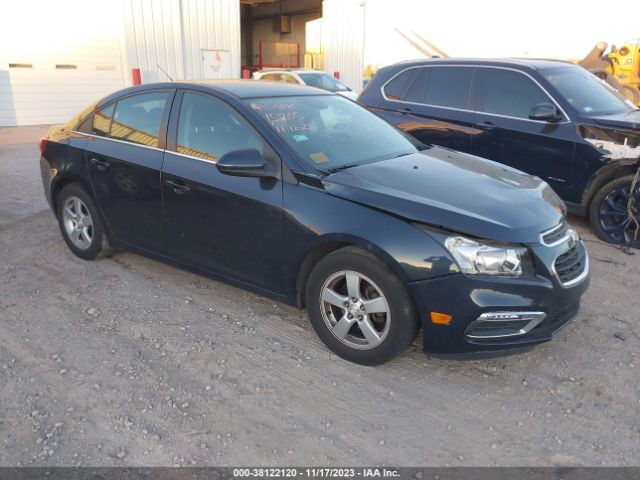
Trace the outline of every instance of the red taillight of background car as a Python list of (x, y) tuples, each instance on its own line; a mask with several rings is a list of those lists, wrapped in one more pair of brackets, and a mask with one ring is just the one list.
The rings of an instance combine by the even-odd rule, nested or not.
[(41, 138), (39, 142), (39, 146), (40, 154), (43, 154), (47, 144), (47, 139), (43, 137), (44, 138)]

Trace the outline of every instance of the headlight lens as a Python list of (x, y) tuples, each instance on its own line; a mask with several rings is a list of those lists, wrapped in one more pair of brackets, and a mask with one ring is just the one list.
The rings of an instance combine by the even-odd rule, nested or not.
[(526, 247), (493, 245), (473, 240), (460, 236), (451, 236), (446, 238), (444, 244), (458, 264), (462, 272), (468, 274), (476, 274), (510, 276), (520, 276), (529, 273), (531, 262)]

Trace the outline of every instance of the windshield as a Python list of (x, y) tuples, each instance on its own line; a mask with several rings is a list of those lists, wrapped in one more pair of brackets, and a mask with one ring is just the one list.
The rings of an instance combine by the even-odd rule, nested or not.
[(327, 172), (364, 163), (393, 158), (405, 154), (418, 152), (421, 148), (419, 142), (414, 141), (386, 122), (357, 104), (338, 95), (314, 95), (310, 96), (282, 97), (250, 99), (246, 101), (257, 114), (266, 120), (267, 124), (311, 167)]
[(350, 89), (333, 77), (325, 73), (297, 73), (306, 85), (321, 88), (332, 92), (343, 91), (347, 91)]
[(545, 77), (572, 106), (582, 114), (591, 115), (606, 115), (624, 113), (638, 109), (634, 105), (603, 82), (594, 75), (579, 67), (563, 67), (543, 70), (542, 73)]

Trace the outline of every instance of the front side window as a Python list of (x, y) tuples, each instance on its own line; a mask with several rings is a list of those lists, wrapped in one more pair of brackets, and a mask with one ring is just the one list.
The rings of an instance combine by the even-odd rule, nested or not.
[(215, 163), (224, 154), (233, 150), (252, 148), (263, 152), (263, 142), (254, 131), (235, 110), (222, 101), (208, 95), (192, 93), (185, 93), (181, 104), (178, 125), (178, 133), (177, 152), (181, 154), (198, 157)]
[(95, 112), (93, 116), (91, 133), (98, 136), (108, 137), (114, 108), (114, 104), (113, 103)]
[(316, 169), (327, 172), (337, 169), (394, 157), (419, 151), (421, 145), (366, 109), (339, 95), (306, 95), (302, 96), (251, 99), (245, 100), (250, 106), (298, 155), (304, 162)]
[(577, 66), (565, 66), (543, 70), (542, 73), (547, 80), (567, 101), (574, 108), (581, 113), (587, 115), (607, 115), (624, 113), (637, 110), (637, 107), (599, 80), (596, 76)]
[(469, 92), (473, 73), (473, 67), (430, 67), (429, 78), (426, 92), (425, 103), (429, 105), (461, 109), (466, 109), (468, 105)]
[(490, 68), (481, 70), (482, 75), (478, 91), (478, 110), (487, 113), (524, 119), (528, 119), (533, 107), (542, 103), (553, 103), (547, 94), (527, 76), (515, 71)]
[(158, 147), (161, 124), (164, 111), (168, 96), (168, 92), (153, 92), (129, 96), (117, 102), (109, 136), (112, 138), (153, 147)]

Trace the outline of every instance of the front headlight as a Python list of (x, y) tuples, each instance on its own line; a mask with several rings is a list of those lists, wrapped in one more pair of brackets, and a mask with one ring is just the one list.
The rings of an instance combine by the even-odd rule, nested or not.
[(472, 274), (511, 276), (520, 276), (530, 274), (531, 270), (531, 261), (527, 248), (518, 246), (506, 246), (484, 243), (460, 236), (450, 236), (444, 241), (444, 245), (454, 258), (463, 273)]

